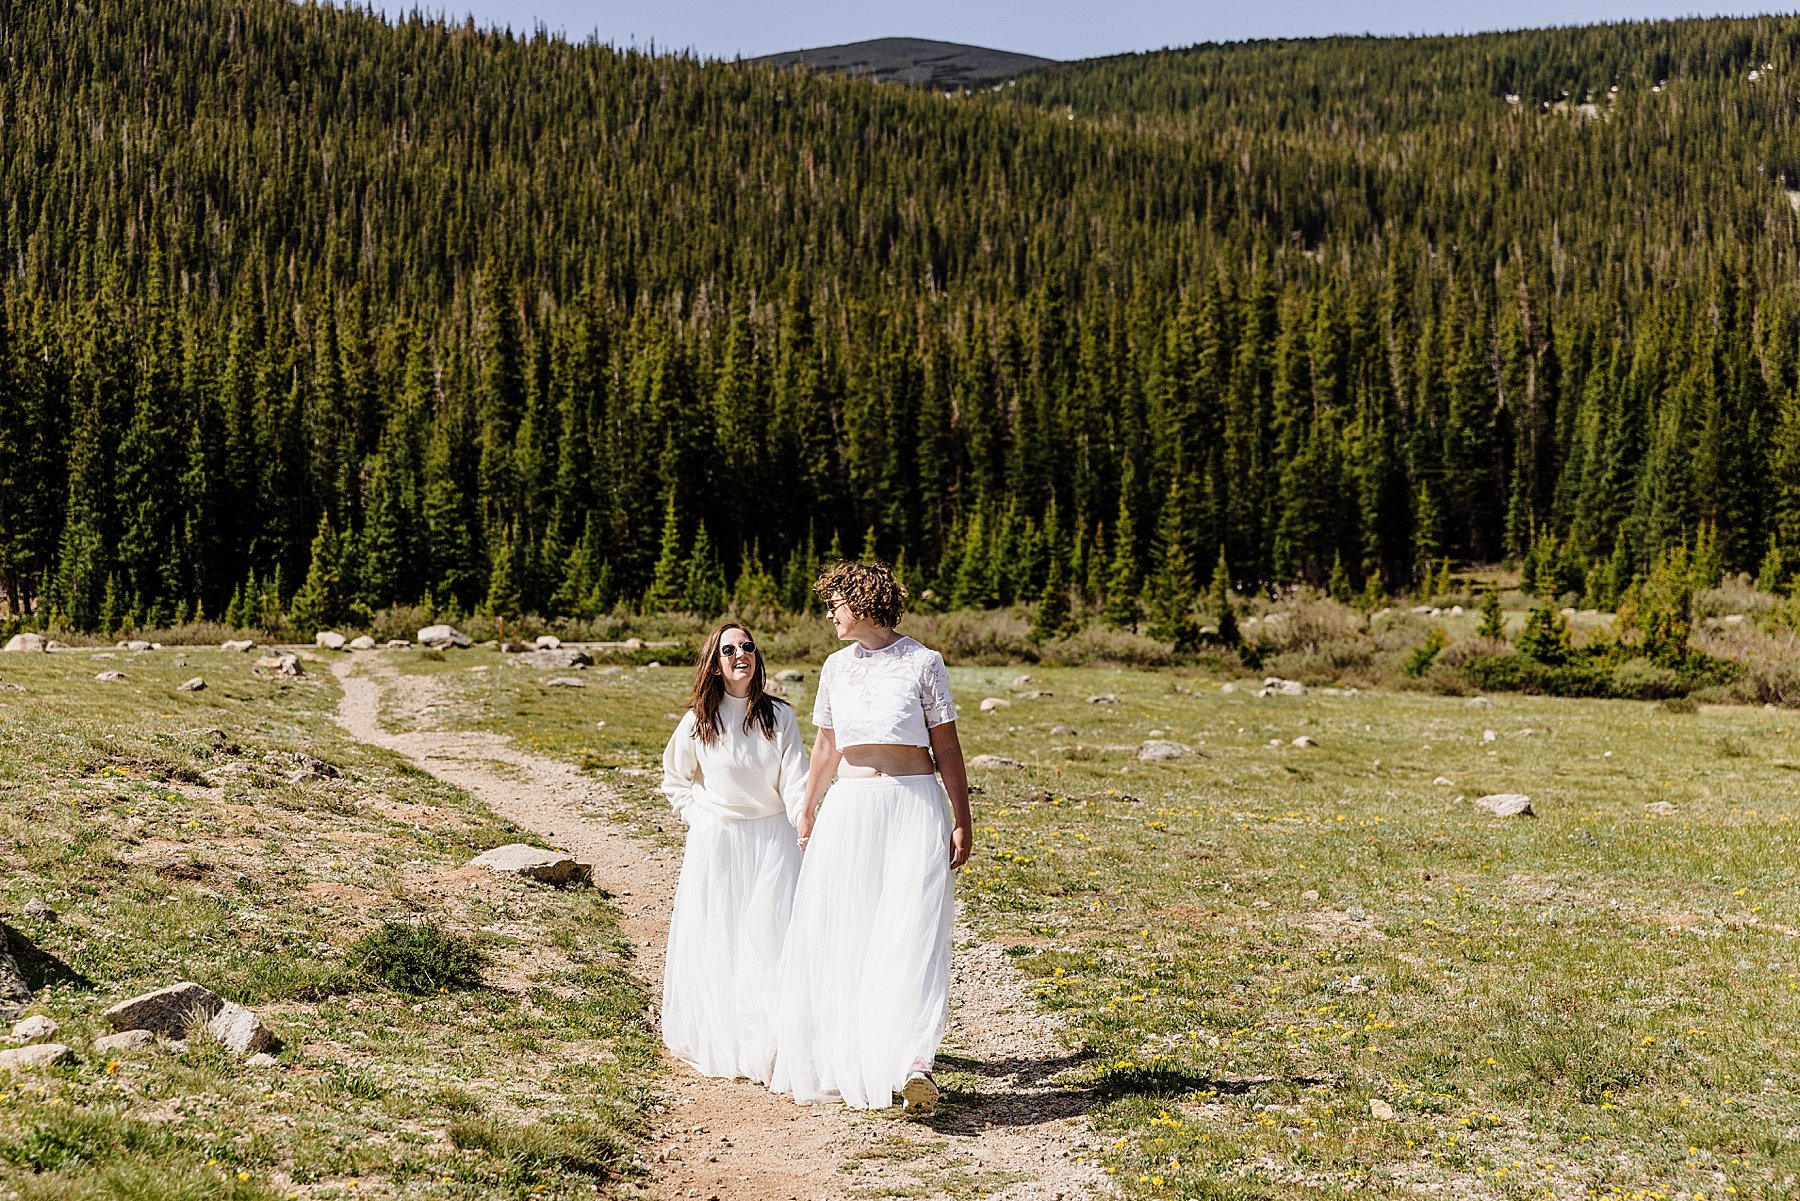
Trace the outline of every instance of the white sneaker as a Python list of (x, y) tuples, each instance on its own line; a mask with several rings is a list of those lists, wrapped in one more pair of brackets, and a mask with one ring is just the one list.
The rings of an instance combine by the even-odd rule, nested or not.
[(901, 1091), (904, 1103), (903, 1114), (910, 1116), (926, 1116), (932, 1113), (940, 1097), (940, 1091), (930, 1073), (916, 1070), (910, 1073)]

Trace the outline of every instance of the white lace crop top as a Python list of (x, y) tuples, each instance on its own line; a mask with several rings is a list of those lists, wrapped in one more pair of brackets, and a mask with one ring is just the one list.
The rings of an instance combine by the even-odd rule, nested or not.
[(887, 647), (872, 652), (854, 643), (828, 656), (821, 670), (813, 715), (814, 726), (833, 729), (837, 747), (876, 744), (930, 747), (929, 728), (957, 720), (947, 671), (942, 655), (903, 635)]

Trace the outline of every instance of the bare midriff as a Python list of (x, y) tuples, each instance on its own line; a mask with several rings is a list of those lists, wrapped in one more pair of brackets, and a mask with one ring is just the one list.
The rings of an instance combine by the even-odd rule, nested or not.
[(893, 744), (859, 744), (840, 749), (838, 777), (847, 779), (889, 776), (929, 775), (935, 773), (935, 763), (928, 748)]

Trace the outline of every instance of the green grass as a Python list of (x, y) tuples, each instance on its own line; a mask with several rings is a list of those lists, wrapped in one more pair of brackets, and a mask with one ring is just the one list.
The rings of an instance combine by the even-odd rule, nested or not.
[[(1013, 959), (1086, 1057), (1065, 1079), (1089, 1103), (1103, 1161), (1128, 1196), (1210, 1198), (1449, 1195), (1506, 1198), (1750, 1198), (1790, 1196), (1800, 1172), (1796, 1048), (1800, 1025), (1799, 751), (1800, 720), (1788, 712), (1707, 706), (1681, 713), (1651, 703), (1498, 696), (1484, 709), (1458, 698), (1382, 693), (1263, 698), (1187, 672), (1033, 668), (1031, 685), (1014, 687), (1019, 668), (953, 668), (966, 752), (1005, 755), (1024, 769), (975, 772), (978, 850), (959, 887), (973, 921), (1011, 944)], [(643, 827), (671, 826), (654, 791), (654, 763), (690, 680), (685, 667), (588, 674), (586, 690), (544, 690), (539, 675), (474, 652), (415, 669), (452, 672), (470, 721), (584, 765), (617, 785)], [(1539, 817), (1501, 820), (1474, 808), (1474, 797), (1499, 790), (1530, 794)], [(1167, 765), (1137, 762), (1135, 747), (1158, 730), (1202, 753)], [(1025, 689), (1051, 694), (982, 715), (978, 700)], [(808, 716), (815, 662), (793, 698)]]
[[(0, 681), (25, 688), (0, 692), (0, 915), (38, 996), (31, 1010), (55, 1017), (78, 1062), (50, 1072), (0, 1075), (0, 1196), (32, 1198), (555, 1197), (606, 1195), (639, 1175), (629, 1150), (647, 1130), (658, 1047), (614, 912), (596, 890), (551, 889), (458, 871), (475, 853), (520, 836), (465, 794), (343, 734), (331, 720), (339, 693), (320, 663), (298, 682), (254, 678), (251, 656), (172, 650), (96, 662), (88, 653), (0, 656)], [(182, 1054), (162, 1045), (110, 1057), (93, 1052), (107, 1004), (185, 978), (254, 1007), (285, 1040), (275, 1068), (249, 1069), (198, 1039)], [(452, 1133), (473, 1124), (532, 1132), (523, 1141), (459, 1142)], [(295, 750), (327, 762), (340, 776), (296, 775)], [(32, 897), (59, 911), (54, 922), (23, 916)], [(208, 678), (206, 692), (178, 694), (174, 686), (196, 673)], [(126, 671), (125, 682), (94, 682), (102, 666)], [(567, 1141), (567, 1154), (548, 1151), (547, 1131)]]

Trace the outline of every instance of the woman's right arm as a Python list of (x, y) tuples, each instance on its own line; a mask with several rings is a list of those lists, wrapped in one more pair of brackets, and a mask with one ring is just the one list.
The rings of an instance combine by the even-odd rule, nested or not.
[(835, 733), (831, 727), (822, 727), (818, 729), (810, 761), (804, 803), (795, 823), (799, 842), (803, 850), (808, 841), (816, 818), (818, 805), (834, 777), (840, 756), (835, 741)]
[(686, 810), (693, 801), (699, 770), (691, 713), (685, 715), (671, 736), (663, 754), (663, 775), (660, 789), (668, 799), (676, 814), (686, 820)]

